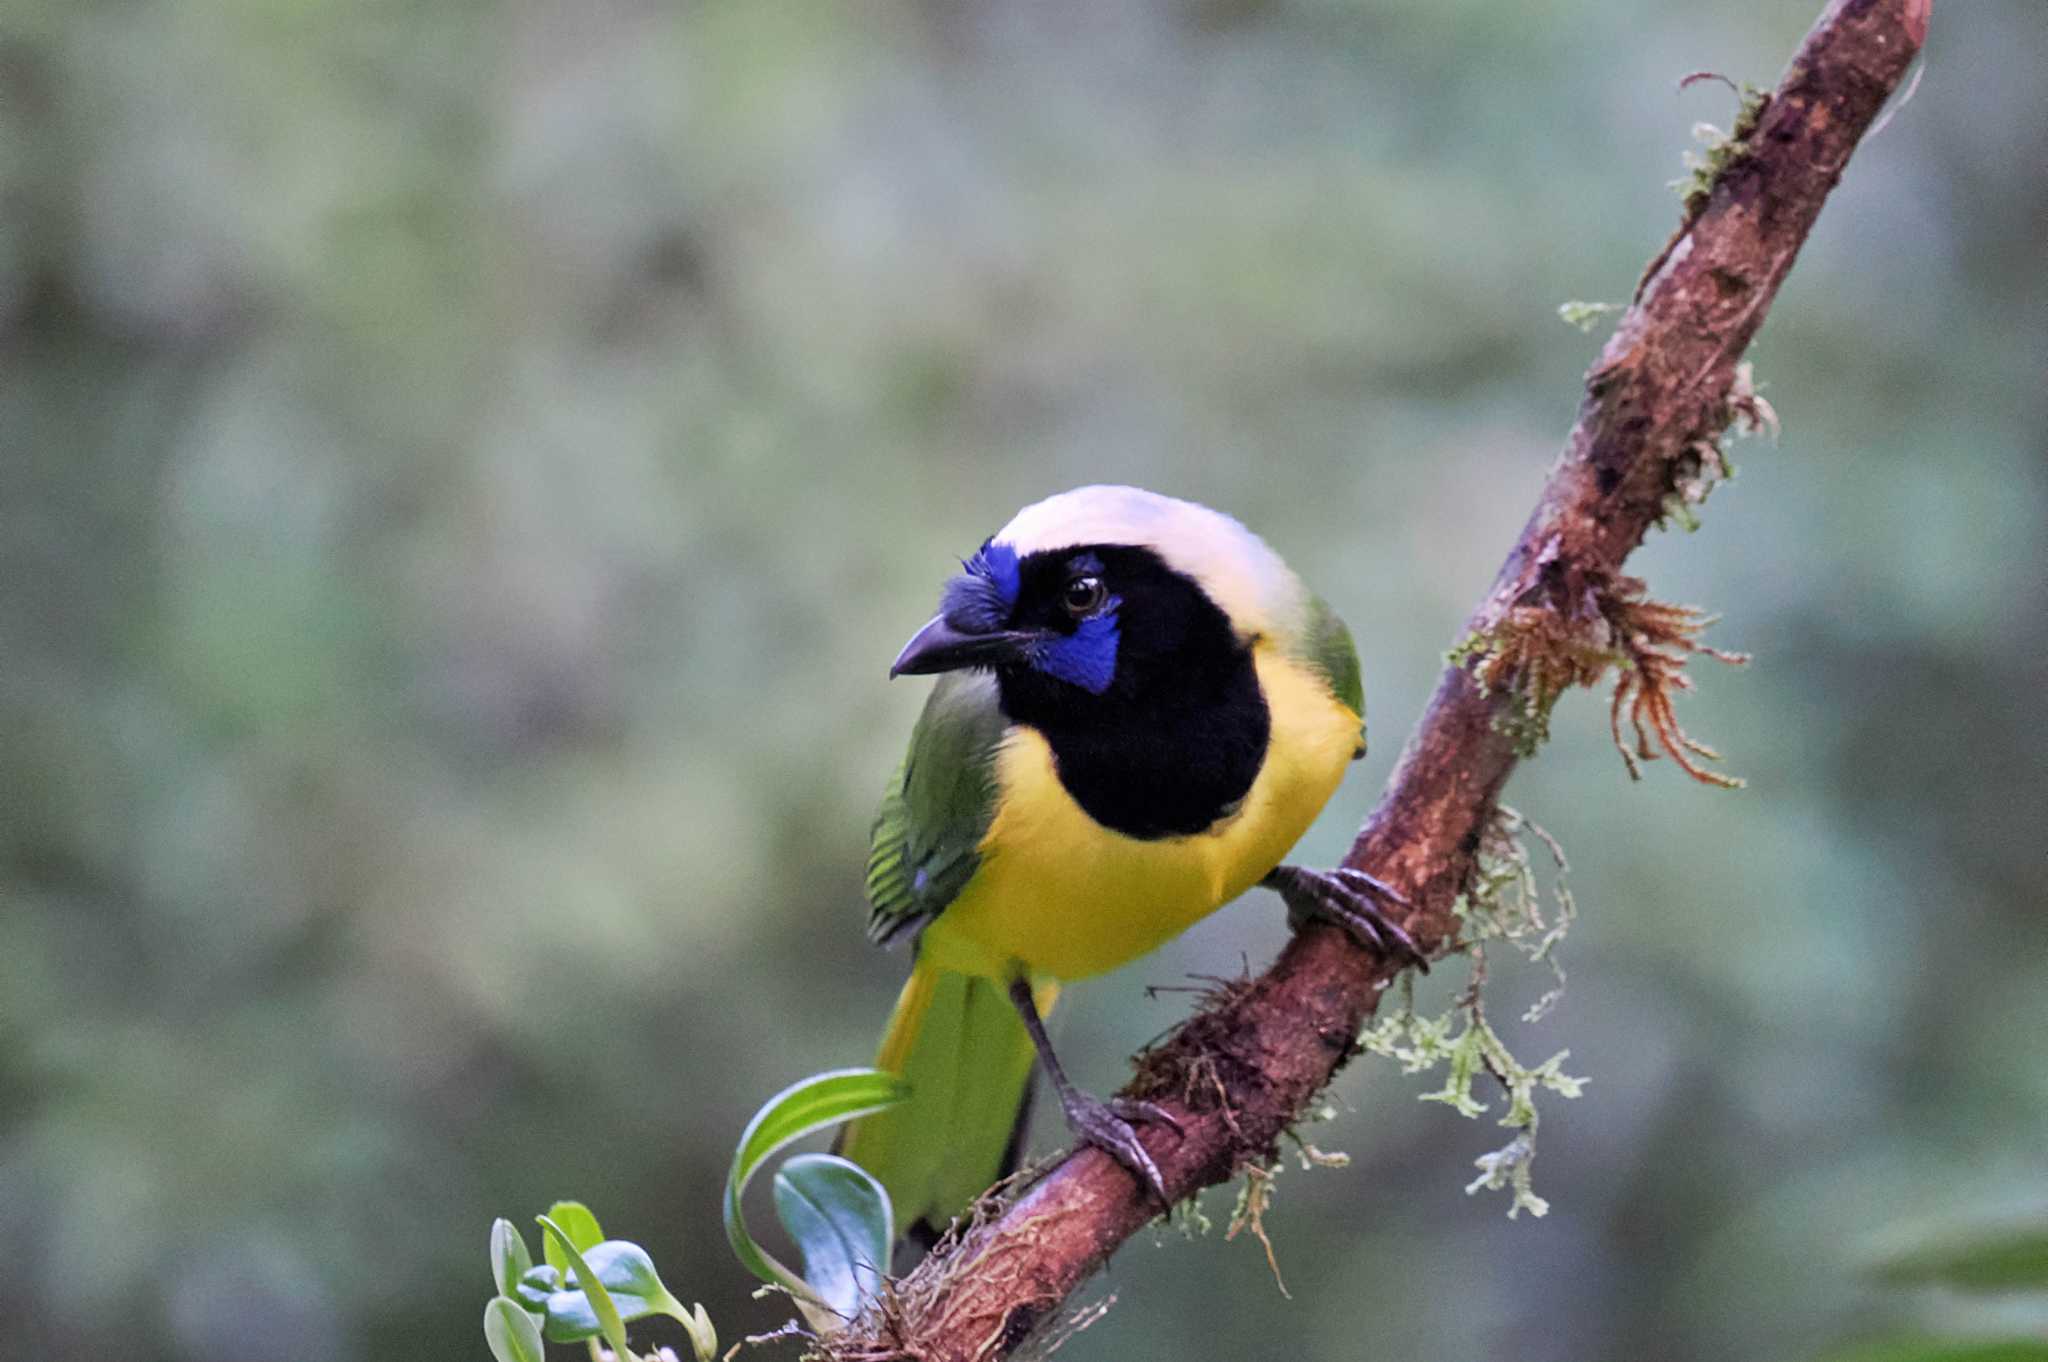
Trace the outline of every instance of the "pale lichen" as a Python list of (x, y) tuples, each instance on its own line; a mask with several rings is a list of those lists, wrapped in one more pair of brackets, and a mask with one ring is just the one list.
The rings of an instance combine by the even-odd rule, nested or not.
[[(1482, 831), (1471, 887), (1454, 905), (1462, 938), (1482, 948), (1487, 941), (1503, 941), (1529, 962), (1546, 966), (1553, 976), (1552, 986), (1523, 1013), (1525, 1022), (1540, 1021), (1562, 997), (1566, 981), (1557, 951), (1577, 919), (1577, 904), (1569, 884), (1569, 866), (1561, 845), (1550, 833), (1509, 807), (1499, 806)], [(1540, 841), (1552, 860), (1552, 883), (1547, 906), (1524, 835)]]
[[(1533, 1067), (1518, 1060), (1488, 1020), (1483, 997), (1487, 976), (1486, 943), (1501, 941), (1528, 959), (1550, 965), (1557, 983), (1524, 1016), (1537, 1021), (1561, 996), (1564, 978), (1554, 953), (1577, 913), (1563, 878), (1567, 868), (1556, 841), (1510, 809), (1498, 809), (1482, 835), (1472, 886), (1455, 907), (1471, 970), (1468, 984), (1447, 1012), (1430, 1018), (1416, 1012), (1413, 975), (1402, 976), (1400, 1004), (1382, 1015), (1360, 1035), (1363, 1049), (1394, 1059), (1406, 1074), (1445, 1068), (1443, 1085), (1420, 1096), (1475, 1119), (1490, 1108), (1473, 1090), (1483, 1077), (1490, 1077), (1507, 1097), (1506, 1110), (1498, 1123), (1516, 1132), (1507, 1144), (1476, 1159), (1481, 1175), (1466, 1188), (1468, 1194), (1483, 1188), (1510, 1190), (1509, 1217), (1546, 1215), (1549, 1204), (1534, 1192), (1531, 1175), (1539, 1124), (1538, 1091), (1551, 1091), (1566, 1099), (1580, 1096), (1585, 1079), (1562, 1070), (1569, 1051), (1560, 1051)], [(1553, 888), (1554, 904), (1546, 911), (1522, 833), (1541, 839), (1555, 859), (1558, 878)]]
[(1750, 362), (1744, 361), (1736, 366), (1727, 397), (1709, 424), (1712, 433), (1693, 440), (1670, 462), (1669, 490), (1662, 502), (1657, 524), (1667, 528), (1675, 524), (1689, 532), (1699, 529), (1700, 521), (1693, 508), (1704, 503), (1715, 487), (1733, 478), (1735, 469), (1724, 444), (1729, 436), (1741, 438), (1767, 433), (1775, 440), (1781, 429), (1775, 409), (1762, 397)]
[[(1301, 1138), (1297, 1131), (1291, 1128), (1284, 1133), (1295, 1145), (1297, 1158), (1303, 1172), (1316, 1168), (1339, 1169), (1349, 1167), (1352, 1157), (1342, 1150), (1323, 1150), (1318, 1146)], [(1334, 1112), (1326, 1106), (1320, 1109), (1315, 1119), (1332, 1119)]]
[(1208, 1235), (1215, 1227), (1201, 1205), (1199, 1192), (1175, 1204), (1164, 1221), (1153, 1221), (1154, 1245), (1162, 1244), (1161, 1230), (1178, 1231), (1181, 1237), (1189, 1241)]

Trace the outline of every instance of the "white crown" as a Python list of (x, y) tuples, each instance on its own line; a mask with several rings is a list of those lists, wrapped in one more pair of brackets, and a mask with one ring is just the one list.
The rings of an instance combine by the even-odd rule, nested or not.
[(1069, 490), (1026, 507), (992, 538), (1015, 549), (1019, 555), (1090, 544), (1127, 545), (1152, 549), (1172, 569), (1193, 579), (1228, 616), (1240, 637), (1266, 636), (1277, 642), (1292, 642), (1306, 616), (1306, 589), (1284, 562), (1262, 539), (1231, 517), (1201, 505), (1128, 486), (1098, 485)]

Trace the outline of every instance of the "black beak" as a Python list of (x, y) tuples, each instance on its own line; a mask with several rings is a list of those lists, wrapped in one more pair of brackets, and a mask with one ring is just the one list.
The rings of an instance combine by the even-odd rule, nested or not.
[(890, 676), (933, 674), (973, 667), (991, 667), (1023, 660), (1025, 650), (1040, 637), (1030, 631), (996, 631), (974, 634), (957, 629), (941, 616), (934, 618), (908, 641), (890, 668)]

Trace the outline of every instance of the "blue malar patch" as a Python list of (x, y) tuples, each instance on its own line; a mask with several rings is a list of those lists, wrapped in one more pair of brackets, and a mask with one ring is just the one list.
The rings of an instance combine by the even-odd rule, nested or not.
[(1098, 613), (1082, 621), (1073, 634), (1059, 637), (1036, 648), (1030, 658), (1031, 665), (1039, 671), (1097, 695), (1104, 693), (1112, 683), (1115, 675), (1119, 636), (1116, 614), (1121, 599), (1112, 597)]

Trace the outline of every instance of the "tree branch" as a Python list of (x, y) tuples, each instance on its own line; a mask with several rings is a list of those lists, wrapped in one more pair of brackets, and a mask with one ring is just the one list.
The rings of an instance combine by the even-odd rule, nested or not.
[[(1469, 638), (1498, 637), (1505, 621), (1546, 611), (1555, 634), (1608, 638), (1635, 585), (1619, 575), (1625, 558), (1683, 494), (1741, 406), (1736, 367), (1858, 141), (1898, 84), (1924, 39), (1932, 0), (1832, 0), (1774, 91), (1715, 153), (1675, 235), (1655, 260), (1591, 372), (1575, 427), (1531, 517), (1468, 625)], [(1144, 1140), (1175, 1199), (1229, 1179), (1246, 1163), (1270, 1159), (1277, 1141), (1345, 1061), (1401, 962), (1377, 958), (1331, 928), (1312, 928), (1293, 937), (1269, 970), (1197, 1013), (1145, 1059), (1129, 1092), (1168, 1104), (1185, 1131), (1145, 1126)], [(835, 1356), (965, 1362), (1008, 1357), (1117, 1247), (1158, 1213), (1125, 1170), (1097, 1150), (1074, 1152), (1004, 1210), (923, 1264), (831, 1346)], [(1453, 904), (1472, 878), (1480, 836), (1517, 761), (1517, 743), (1496, 723), (1530, 701), (1474, 682), (1472, 661), (1447, 669), (1376, 807), (1345, 859), (1400, 888), (1415, 906), (1405, 926), (1436, 956), (1457, 950)]]

